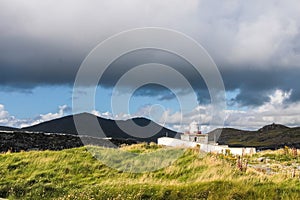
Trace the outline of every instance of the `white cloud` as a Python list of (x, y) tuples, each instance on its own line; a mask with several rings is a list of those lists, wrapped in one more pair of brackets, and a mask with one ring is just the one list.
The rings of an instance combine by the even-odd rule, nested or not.
[[(231, 109), (225, 110), (225, 127), (229, 127), (252, 130), (260, 128), (267, 124), (273, 123), (278, 123), (290, 126), (300, 126), (300, 102), (287, 102), (292, 94), (292, 91), (275, 90), (270, 96), (270, 100), (261, 106), (255, 107)], [(186, 113), (175, 112), (169, 109), (168, 109), (161, 113), (161, 118), (155, 121), (155, 122), (177, 131), (187, 131), (190, 123), (195, 120), (199, 122), (202, 131), (207, 132), (220, 127), (217, 125), (208, 125), (212, 119), (211, 113), (215, 110), (211, 104), (207, 105), (200, 105), (190, 112)], [(138, 116), (148, 116), (151, 106), (147, 105), (139, 110), (137, 113), (130, 115), (126, 115), (126, 117), (119, 117), (122, 115), (118, 115), (118, 119), (126, 119)], [(104, 114), (99, 114), (99, 116), (107, 116), (108, 113)], [(110, 113), (109, 115), (114, 118)]]
[[(99, 117), (103, 116), (101, 115), (104, 114), (104, 116), (110, 116), (110, 113), (108, 112), (102, 113), (96, 110), (92, 110), (91, 113), (92, 114), (98, 116)], [(106, 117), (109, 118), (111, 117)]]
[(5, 110), (4, 105), (0, 104), (0, 120), (7, 118), (9, 115), (9, 113)]
[(239, 67), (241, 63), (247, 66), (254, 63), (262, 67), (269, 67), (274, 65), (283, 67), (292, 66), (299, 66), (300, 52), (294, 49), (299, 49), (300, 45), (297, 41), (300, 33), (300, 1), (296, 0), (281, 1), (267, 0), (263, 1), (257, 0), (250, 1), (234, 0), (229, 1), (207, 0), (191, 0), (187, 1), (179, 0), (124, 0), (94, 1), (90, 2), (65, 0), (59, 2), (48, 0), (27, 0), (25, 4), (15, 0), (2, 0), (0, 4), (0, 26), (4, 26), (2, 35), (21, 35), (22, 37), (35, 38), (58, 43), (64, 46), (77, 47), (84, 52), (111, 35), (132, 28), (150, 26), (166, 27), (178, 30), (188, 34), (195, 38), (207, 48), (214, 58), (224, 65)]
[(298, 37), (299, 31), (299, 25), (300, 21), (291, 14), (289, 18), (278, 13), (283, 12), (287, 12), (285, 4), (279, 12), (279, 7), (269, 4), (268, 7), (272, 7), (272, 9), (268, 8), (265, 12), (261, 13), (256, 16), (252, 16), (247, 19), (242, 20), (236, 24), (237, 32), (233, 35), (233, 39), (231, 51), (229, 55), (231, 58), (231, 63), (243, 65), (247, 65), (247, 63), (260, 68), (275, 65), (279, 62), (282, 64), (282, 59), (285, 58), (287, 52), (283, 52), (282, 49), (286, 49), (286, 45), (291, 43), (291, 39)]
[[(69, 109), (67, 105), (62, 105), (64, 106), (59, 106), (59, 109), (57, 113), (50, 113), (52, 112), (45, 114), (40, 114), (34, 121), (30, 123), (30, 125), (34, 125), (39, 123), (51, 120), (58, 118), (63, 117), (65, 113), (65, 110)], [(25, 123), (26, 124), (22, 124), (21, 127), (24, 127), (29, 125)]]
[(281, 90), (277, 90), (273, 93), (275, 94), (270, 95), (270, 100), (269, 104), (272, 105), (281, 105), (285, 102), (284, 101), (289, 99), (291, 95), (292, 91), (293, 90), (291, 90), (287, 92)]
[(227, 116), (226, 123), (230, 126), (241, 128), (248, 128), (255, 129), (259, 128), (264, 125), (272, 123), (278, 123), (291, 126), (298, 126), (300, 123), (300, 117), (299, 119), (300, 111), (300, 102), (287, 102), (291, 95), (292, 91), (275, 90), (273, 94), (269, 96), (271, 100), (260, 106), (256, 107), (252, 107), (245, 111), (233, 110), (227, 110)]
[(116, 114), (115, 115), (107, 111), (105, 112), (101, 112), (96, 110), (92, 110), (91, 113), (92, 114), (96, 115), (96, 116), (108, 119), (121, 120), (126, 120), (137, 116), (133, 116), (129, 114), (124, 113), (120, 113)]
[(20, 128), (28, 126), (31, 126), (42, 122), (47, 121), (61, 117), (63, 117), (68, 107), (67, 105), (59, 106), (58, 112), (56, 113), (41, 114), (37, 117), (33, 119), (19, 119), (14, 116), (10, 115), (8, 111), (6, 111), (4, 105), (0, 104), (0, 125), (2, 126), (6, 126)]
[[(245, 129), (257, 129), (267, 124), (273, 123), (278, 123), (290, 126), (300, 126), (300, 102), (288, 102), (291, 95), (292, 91), (275, 90), (274, 93), (269, 96), (270, 100), (261, 106), (237, 109), (229, 109), (225, 110), (225, 127), (229, 127)], [(195, 120), (199, 122), (201, 130), (205, 133), (219, 127), (208, 125), (212, 118), (211, 119), (211, 114), (214, 108), (210, 105), (200, 105), (190, 112), (186, 113), (182, 113), (168, 109), (161, 112), (161, 117), (154, 119), (155, 122), (177, 131), (187, 131), (190, 122)], [(68, 107), (65, 105), (59, 107), (58, 112), (54, 113), (42, 114), (34, 119), (18, 119), (10, 115), (8, 111), (6, 111), (4, 105), (0, 105), (0, 125), (16, 127), (21, 127), (28, 126), (64, 116)], [(124, 120), (136, 117), (149, 117), (149, 113), (151, 112), (151, 106), (147, 105), (138, 110), (138, 112), (131, 114), (127, 114), (123, 113), (113, 114), (109, 112), (100, 112), (96, 110), (91, 111), (91, 113), (100, 117), (119, 120)]]

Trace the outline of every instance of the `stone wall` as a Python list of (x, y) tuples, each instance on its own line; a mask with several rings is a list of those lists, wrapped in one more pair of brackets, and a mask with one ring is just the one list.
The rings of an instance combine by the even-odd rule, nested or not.
[(60, 150), (69, 148), (80, 147), (86, 145), (94, 145), (114, 148), (123, 144), (133, 144), (138, 143), (134, 140), (118, 139), (106, 139), (84, 136), (80, 136), (64, 134), (58, 134), (36, 133), (30, 132), (8, 131), (0, 131), (0, 152), (5, 152), (10, 151), (14, 152), (34, 150)]
[(162, 138), (158, 138), (158, 144), (161, 145), (177, 147), (195, 147), (199, 144), (198, 143), (189, 141), (186, 141), (178, 139), (167, 137), (160, 137)]

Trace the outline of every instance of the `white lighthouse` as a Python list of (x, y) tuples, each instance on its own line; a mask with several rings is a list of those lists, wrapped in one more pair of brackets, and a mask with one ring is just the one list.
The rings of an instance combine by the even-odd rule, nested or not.
[(190, 123), (189, 127), (189, 131), (181, 135), (181, 140), (193, 142), (205, 144), (209, 143), (208, 142), (208, 135), (206, 134), (202, 134), (200, 130), (199, 129), (199, 124), (195, 121), (194, 121)]
[(190, 123), (189, 128), (189, 133), (192, 134), (199, 134), (200, 133), (199, 128), (199, 126), (197, 122), (195, 121), (194, 121)]

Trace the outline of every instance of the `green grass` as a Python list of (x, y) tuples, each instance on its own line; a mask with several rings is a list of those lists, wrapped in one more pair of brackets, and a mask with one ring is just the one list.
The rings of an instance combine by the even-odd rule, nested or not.
[[(127, 172), (121, 172), (105, 165), (103, 161), (95, 159), (94, 155), (101, 159), (105, 153), (112, 154), (111, 149), (104, 149), (97, 147), (88, 147), (92, 154), (84, 147), (57, 151), (37, 151), (0, 154), (0, 197), (11, 199), (130, 199), (300, 199), (300, 183), (299, 178), (283, 178), (280, 174), (269, 176), (250, 169), (245, 173), (236, 169), (234, 159), (210, 154), (202, 155), (195, 149), (188, 149), (183, 152), (179, 149), (166, 149), (153, 144), (140, 144), (131, 146), (124, 146), (123, 151), (137, 153), (141, 156), (138, 164), (145, 165), (152, 161), (147, 155), (158, 152), (166, 161), (166, 167), (155, 171), (141, 173)], [(181, 157), (174, 162), (168, 161), (170, 151), (173, 155), (177, 153)], [(120, 161), (120, 165), (129, 163), (128, 159), (120, 159), (116, 156), (116, 161)], [(156, 162), (164, 162), (157, 158)]]

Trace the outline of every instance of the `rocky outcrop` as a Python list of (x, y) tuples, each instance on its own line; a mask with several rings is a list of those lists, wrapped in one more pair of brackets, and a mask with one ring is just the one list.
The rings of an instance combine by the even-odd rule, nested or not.
[(258, 130), (260, 132), (266, 132), (274, 130), (283, 130), (288, 129), (290, 128), (283, 125), (279, 124), (272, 123), (274, 124), (270, 124), (263, 127)]
[(69, 148), (80, 147), (86, 145), (94, 145), (114, 148), (123, 144), (133, 144), (138, 143), (133, 140), (119, 139), (107, 139), (99, 138), (84, 136), (80, 136), (64, 134), (55, 134), (32, 132), (10, 131), (0, 131), (0, 152), (5, 152), (10, 151), (14, 152), (34, 150), (60, 150)]

